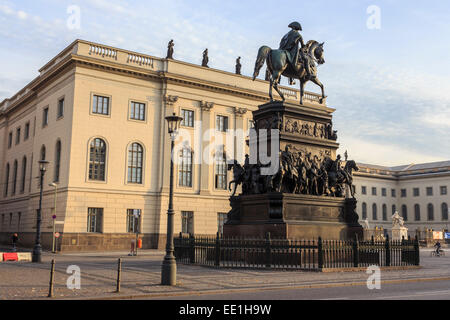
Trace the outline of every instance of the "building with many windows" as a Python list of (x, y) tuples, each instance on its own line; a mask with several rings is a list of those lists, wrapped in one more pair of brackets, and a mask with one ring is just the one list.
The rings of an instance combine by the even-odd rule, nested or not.
[(448, 230), (449, 225), (450, 187), (450, 161), (419, 164), (414, 164), (392, 167), (363, 164), (358, 164), (360, 170), (354, 173), (354, 179), (359, 217), (361, 222), (367, 218), (372, 229), (377, 226), (387, 230), (391, 229), (392, 223), (391, 217), (397, 210), (403, 218), (411, 236), (415, 235), (417, 231), (423, 231), (427, 229), (432, 229), (436, 231)]
[[(244, 159), (243, 154), (248, 152), (245, 140), (252, 125), (252, 111), (268, 100), (268, 83), (261, 80), (171, 59), (164, 59), (85, 41), (76, 40), (39, 70), (39, 75), (13, 97), (0, 102), (0, 242), (7, 243), (13, 231), (20, 233), (21, 244), (30, 246), (34, 244), (40, 187), (38, 160), (49, 160), (43, 186), (43, 246), (50, 248), (53, 222), (51, 217), (56, 214), (56, 230), (62, 234), (57, 243), (59, 250), (105, 250), (128, 249), (137, 231), (141, 234), (144, 248), (161, 248), (165, 246), (166, 222), (169, 188), (170, 144), (165, 117), (176, 113), (183, 118), (174, 156), (175, 164), (174, 190), (175, 232), (211, 235), (222, 232), (229, 206), (231, 172), (227, 170), (227, 159)], [(361, 171), (354, 173), (360, 218), (368, 217), (371, 224), (389, 227), (392, 212), (399, 209), (411, 231), (417, 227), (443, 228), (448, 219), (450, 162), (389, 168), (360, 164)], [(319, 102), (319, 95), (305, 92), (304, 104), (312, 108), (334, 110)], [(291, 88), (281, 87), (288, 101), (298, 102), (300, 92)]]
[[(31, 246), (34, 241), (40, 187), (38, 161), (42, 159), (50, 161), (43, 185), (43, 246), (49, 248), (52, 232), (52, 214), (56, 214), (57, 231), (61, 233), (58, 245), (61, 250), (89, 250), (128, 249), (137, 229), (142, 234), (143, 246), (149, 248), (164, 247), (169, 186), (170, 142), (167, 132), (165, 116), (175, 113), (182, 116), (180, 148), (174, 153), (177, 160), (175, 167), (175, 232), (194, 232), (198, 234), (214, 234), (221, 230), (229, 209), (228, 190), (231, 174), (227, 169), (226, 159), (238, 158), (239, 147), (246, 148), (243, 137), (226, 138), (228, 132), (240, 129), (246, 132), (252, 125), (252, 112), (259, 105), (268, 101), (268, 82), (171, 59), (164, 59), (85, 41), (76, 40), (39, 70), (39, 75), (14, 96), (0, 103), (0, 239), (7, 243), (12, 232), (19, 232), (22, 243)], [(305, 93), (305, 105), (324, 108), (316, 94)], [(299, 90), (282, 87), (287, 99), (298, 101)]]

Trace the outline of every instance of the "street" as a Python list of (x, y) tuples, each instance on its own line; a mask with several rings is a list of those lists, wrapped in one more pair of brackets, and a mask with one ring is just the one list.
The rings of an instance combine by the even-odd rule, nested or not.
[(188, 296), (164, 297), (165, 300), (230, 300), (361, 300), (446, 300), (450, 299), (450, 280), (433, 280), (431, 281), (424, 281), (400, 283), (393, 284), (389, 283), (381, 283), (381, 289), (377, 289), (369, 290), (366, 285), (343, 286), (305, 289), (288, 288), (279, 290), (255, 290), (239, 293), (239, 292), (216, 294), (203, 294)]

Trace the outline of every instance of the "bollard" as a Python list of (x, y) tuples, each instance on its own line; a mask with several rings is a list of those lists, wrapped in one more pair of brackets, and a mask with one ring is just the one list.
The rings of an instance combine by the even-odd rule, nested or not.
[(120, 292), (121, 278), (122, 259), (120, 257), (118, 260), (117, 278), (116, 291), (117, 293)]
[(50, 275), (49, 290), (48, 297), (53, 297), (54, 278), (55, 265), (55, 261), (56, 260), (52, 259), (51, 264), (51, 271)]

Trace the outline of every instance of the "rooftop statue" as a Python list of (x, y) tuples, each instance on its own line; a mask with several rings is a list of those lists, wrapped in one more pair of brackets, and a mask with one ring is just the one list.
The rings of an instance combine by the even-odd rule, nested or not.
[(173, 55), (174, 51), (173, 46), (174, 48), (174, 41), (172, 40), (170, 40), (168, 44), (167, 54), (166, 59), (173, 59)]
[(289, 78), (290, 83), (293, 83), (293, 79), (298, 79), (300, 82), (300, 104), (303, 104), (304, 86), (308, 81), (312, 81), (321, 88), (322, 93), (321, 104), (325, 98), (324, 87), (317, 77), (317, 68), (316, 63), (320, 65), (325, 63), (323, 55), (324, 51), (323, 47), (324, 43), (320, 43), (314, 40), (310, 40), (305, 44), (302, 37), (299, 32), (302, 28), (299, 22), (292, 22), (289, 26), (291, 29), (281, 40), (279, 48), (274, 50), (267, 46), (260, 47), (255, 64), (253, 76), (253, 81), (257, 77), (262, 66), (266, 63), (269, 71), (269, 79), (270, 83), (269, 90), (269, 94), (271, 101), (273, 101), (272, 88), (276, 90), (282, 99), (285, 100), (283, 93), (278, 89), (278, 84), (282, 75)]
[(208, 49), (206, 48), (203, 53), (202, 66), (204, 67), (208, 67), (209, 58), (208, 55)]

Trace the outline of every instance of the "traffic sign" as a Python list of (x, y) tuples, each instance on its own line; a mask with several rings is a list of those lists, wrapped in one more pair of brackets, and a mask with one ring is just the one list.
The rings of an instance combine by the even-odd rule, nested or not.
[(58, 232), (56, 232), (55, 235), (56, 238), (59, 238), (60, 237), (60, 233)]

